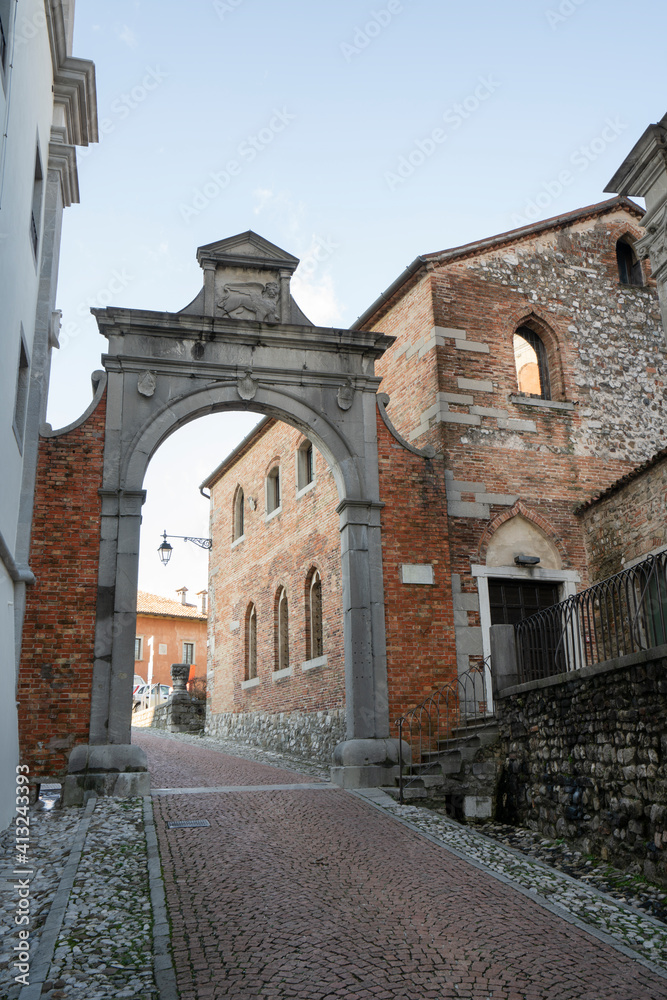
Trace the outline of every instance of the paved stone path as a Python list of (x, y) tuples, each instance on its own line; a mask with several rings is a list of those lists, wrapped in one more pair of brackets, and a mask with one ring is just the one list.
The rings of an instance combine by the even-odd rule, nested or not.
[[(153, 798), (173, 938), (175, 970), (181, 1000), (216, 1000), (221, 997), (314, 1000), (429, 1000), (667, 1000), (667, 980), (639, 962), (594, 937), (353, 794), (325, 786), (313, 788), (313, 778), (146, 733), (132, 735), (149, 755), (153, 789), (172, 789)], [(207, 819), (211, 827), (167, 830), (168, 820)], [(176, 792), (178, 787), (208, 789), (191, 795)]]

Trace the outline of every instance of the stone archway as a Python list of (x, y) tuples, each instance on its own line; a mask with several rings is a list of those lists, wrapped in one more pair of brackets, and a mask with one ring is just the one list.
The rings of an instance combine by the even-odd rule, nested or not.
[(101, 333), (110, 341), (103, 359), (107, 380), (98, 594), (89, 745), (76, 747), (70, 757), (70, 789), (95, 786), (93, 775), (99, 771), (142, 769), (139, 750), (130, 746), (131, 703), (140, 528), (144, 473), (151, 456), (170, 433), (203, 414), (245, 407), (290, 423), (310, 437), (331, 464), (339, 494), (343, 594), (347, 740), (336, 748), (334, 779), (346, 786), (374, 785), (386, 781), (396, 760), (395, 741), (389, 738), (377, 446), (375, 361), (394, 340), (379, 333), (313, 327), (290, 296), (290, 278), (299, 261), (251, 231), (199, 249), (197, 255), (204, 272), (204, 286), (196, 298), (178, 314), (115, 308), (94, 311)]

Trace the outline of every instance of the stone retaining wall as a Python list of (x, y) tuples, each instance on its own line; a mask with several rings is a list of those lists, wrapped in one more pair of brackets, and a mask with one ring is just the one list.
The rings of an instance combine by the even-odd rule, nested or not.
[(167, 729), (167, 707), (166, 702), (162, 704), (141, 710), (133, 712), (132, 719), (132, 726), (140, 728), (149, 728)]
[(204, 728), (205, 712), (205, 702), (195, 699), (174, 701), (170, 699), (162, 704), (134, 712), (132, 718), (132, 726), (142, 728), (154, 728), (167, 730), (173, 732), (199, 732)]
[(318, 760), (327, 765), (331, 763), (334, 747), (346, 737), (344, 709), (330, 711), (275, 713), (231, 713), (207, 714), (205, 733), (209, 736), (230, 737), (271, 750), (287, 751)]
[(552, 838), (563, 837), (583, 852), (593, 854), (667, 884), (667, 645), (662, 647), (541, 681), (519, 685), (503, 691), (497, 703), (500, 735), (505, 755), (505, 768), (498, 797), (498, 818), (524, 825)]

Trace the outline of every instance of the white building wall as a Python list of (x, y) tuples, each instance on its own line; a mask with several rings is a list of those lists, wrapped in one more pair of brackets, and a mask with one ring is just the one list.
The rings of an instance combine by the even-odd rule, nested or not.
[[(0, 0), (7, 51), (5, 70), (0, 75), (0, 345), (0, 830), (8, 825), (14, 814), (14, 789), (18, 750), (16, 687), (26, 587), (34, 580), (29, 565), (30, 532), (39, 428), (44, 415), (50, 363), (52, 315), (55, 302), (62, 208), (79, 197), (72, 143), (94, 141), (97, 136), (93, 64), (71, 58), (73, 2), (58, 0)], [(22, 337), (29, 363), (24, 396), (22, 434), (15, 433), (18, 377)], [(35, 167), (38, 153), (41, 168), (40, 199), (35, 203)], [(79, 103), (67, 100), (74, 79), (80, 86)], [(34, 208), (38, 237), (36, 255), (30, 232)]]

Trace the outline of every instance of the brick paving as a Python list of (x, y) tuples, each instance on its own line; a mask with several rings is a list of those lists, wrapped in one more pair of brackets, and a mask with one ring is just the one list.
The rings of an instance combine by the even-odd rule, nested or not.
[[(162, 795), (153, 800), (168, 904), (172, 925), (175, 969), (181, 1000), (216, 1000), (221, 997), (316, 1000), (437, 1000), (667, 1000), (667, 981), (636, 961), (567, 922), (351, 794), (333, 788), (305, 789)], [(132, 736), (149, 754), (154, 788), (308, 783), (313, 778), (143, 733)], [(209, 819), (210, 828), (166, 830), (167, 820)]]

